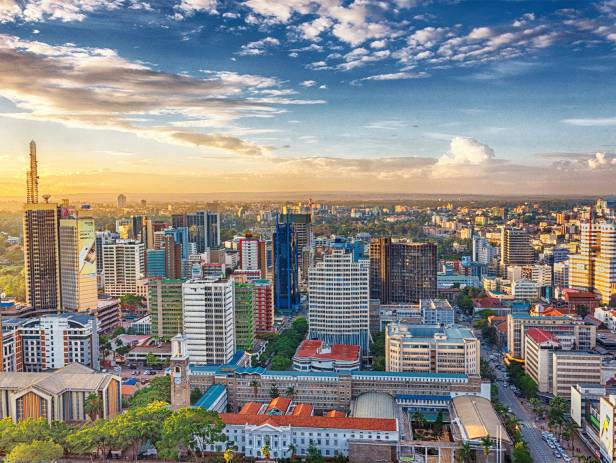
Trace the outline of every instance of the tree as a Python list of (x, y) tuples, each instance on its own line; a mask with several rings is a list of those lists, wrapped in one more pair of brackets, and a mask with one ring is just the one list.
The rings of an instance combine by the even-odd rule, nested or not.
[(156, 366), (160, 364), (161, 363), (159, 358), (155, 356), (152, 352), (148, 352), (146, 356), (145, 363), (150, 366)]
[(197, 403), (202, 396), (203, 395), (199, 388), (193, 388), (191, 391), (190, 397), (190, 401), (191, 405), (193, 405)]
[[(144, 442), (158, 442), (161, 438), (166, 418), (171, 414), (167, 402), (156, 401), (144, 406), (131, 408), (124, 413), (115, 417), (111, 421), (112, 427), (112, 433), (118, 440), (123, 448), (131, 447), (135, 461), (138, 456), (138, 451)], [(181, 409), (184, 410), (204, 410), (200, 408)]]
[(250, 385), (253, 391), (253, 395), (255, 399), (256, 399), (260, 385), (259, 381), (255, 379), (253, 379), (250, 383)]
[(481, 439), (481, 443), (486, 460), (487, 460), (493, 444), (492, 440), (489, 436), (485, 436)]
[(84, 402), (84, 411), (93, 422), (97, 417), (98, 418), (102, 409), (102, 404), (99, 396), (95, 393), (89, 393)]
[(67, 443), (71, 453), (83, 455), (85, 454), (97, 456), (106, 456), (112, 448), (117, 448), (121, 446), (122, 440), (117, 438), (118, 433), (115, 427), (115, 420), (109, 420), (99, 419), (92, 423), (88, 423), (69, 435), (67, 439)]
[(572, 449), (573, 449), (575, 434), (576, 433), (577, 427), (576, 423), (571, 420), (567, 420), (565, 424), (564, 423), (563, 437), (569, 442), (571, 450)]
[(273, 357), (271, 365), (272, 370), (284, 371), (290, 368), (292, 364), (291, 358), (286, 356), (279, 354)]
[(309, 463), (322, 463), (325, 461), (324, 460), (319, 450), (315, 445), (313, 441), (311, 439), (309, 446), (307, 450), (306, 462)]
[(15, 425), (10, 418), (5, 418), (0, 421), (0, 452), (8, 453), (17, 445), (23, 443), (29, 443), (36, 440), (46, 441), (50, 439), (50, 427), (46, 420), (42, 419), (29, 419), (21, 420)]
[(293, 459), (297, 450), (296, 446), (293, 444), (291, 442), (287, 448), (287, 451), (288, 457), (291, 461)]
[(585, 305), (577, 305), (575, 311), (576, 309), (577, 316), (578, 314), (581, 318), (585, 318), (589, 313), (589, 308)]
[(268, 443), (265, 443), (261, 448), (261, 453), (264, 459), (269, 460), (270, 456), (270, 448)]
[(533, 463), (532, 458), (527, 448), (523, 442), (517, 442), (514, 446), (513, 450), (512, 459), (512, 463)]
[(169, 375), (155, 378), (145, 387), (138, 390), (133, 396), (130, 401), (130, 407), (137, 407), (144, 406), (155, 401), (160, 401), (170, 403), (171, 401), (171, 381)]
[(162, 456), (177, 457), (183, 452), (187, 452), (200, 461), (204, 461), (208, 446), (227, 441), (224, 432), (224, 424), (217, 413), (199, 407), (195, 408), (184, 408), (176, 410), (164, 420), (162, 428), (162, 436), (157, 446)]
[(272, 399), (276, 398), (280, 396), (279, 390), (276, 384), (273, 384), (270, 389), (270, 396)]
[(290, 386), (286, 388), (285, 394), (289, 399), (293, 400), (296, 394), (296, 391), (294, 386)]
[(416, 411), (412, 416), (412, 421), (416, 424), (418, 428), (425, 428), (427, 421), (424, 415), (420, 411)]
[(231, 463), (233, 460), (234, 456), (233, 451), (231, 448), (227, 448), (224, 453), (223, 456), (225, 463)]
[(373, 370), (380, 371), (385, 371), (385, 335), (384, 331), (380, 332), (373, 337), (373, 341), (370, 346), (370, 350), (372, 354), (373, 358), (372, 366)]
[(567, 403), (560, 397), (556, 396), (551, 399), (549, 403), (547, 416), (548, 418), (548, 424), (550, 427), (554, 427), (558, 429), (559, 437), (562, 433), (562, 427), (565, 422), (565, 418), (567, 410)]
[(436, 417), (433, 427), (434, 433), (437, 435), (435, 436), (439, 436), (443, 433), (442, 432), (444, 426), (443, 413), (441, 410), (439, 410)]
[(7, 456), (5, 461), (9, 463), (49, 463), (54, 462), (61, 458), (64, 452), (62, 446), (55, 443), (50, 440), (40, 441), (42, 440), (35, 440), (29, 443), (21, 443), (15, 446), (11, 452)]
[(474, 452), (469, 442), (465, 441), (458, 450), (457, 458), (460, 463), (470, 463), (473, 459)]

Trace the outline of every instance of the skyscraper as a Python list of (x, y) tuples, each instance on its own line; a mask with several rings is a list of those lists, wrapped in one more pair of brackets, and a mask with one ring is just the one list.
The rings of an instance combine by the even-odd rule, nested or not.
[(288, 314), (294, 311), (297, 307), (300, 301), (298, 283), (298, 251), (297, 238), (292, 225), (288, 220), (288, 216), (282, 216), (285, 221), (281, 222), (277, 221), (275, 231), (273, 235), (274, 273), (274, 306), (277, 311), (284, 314)]
[(137, 294), (137, 281), (143, 278), (145, 272), (144, 251), (144, 244), (137, 241), (131, 240), (119, 240), (113, 243), (103, 245), (103, 261), (104, 287), (105, 293), (114, 296), (121, 296), (127, 294)]
[(330, 254), (325, 255), (323, 261), (318, 263), (309, 270), (309, 338), (314, 339), (319, 339), (329, 344), (350, 344), (361, 345), (362, 355), (367, 355), (369, 346), (369, 262), (365, 260), (354, 261), (352, 253), (348, 253), (341, 249), (332, 249)]
[(270, 332), (273, 331), (274, 325), (273, 287), (271, 280), (261, 279), (263, 280), (256, 280), (252, 282), (254, 291), (253, 294), (253, 320), (256, 333)]
[(370, 299), (379, 299), (382, 304), (418, 303), (420, 299), (436, 298), (437, 288), (436, 282), (437, 266), (437, 246), (432, 243), (415, 243), (404, 240), (393, 240), (389, 238), (379, 238), (371, 240), (369, 252), (370, 260)]
[(254, 285), (251, 283), (236, 282), (234, 284), (234, 304), (235, 334), (237, 347), (245, 350), (252, 351), (254, 342), (255, 330), (253, 315), (253, 305)]
[(501, 227), (501, 266), (506, 267), (512, 265), (529, 265), (533, 263), (534, 257), (534, 252), (530, 242), (530, 237), (527, 232), (519, 229), (515, 229), (508, 227)]
[(265, 278), (267, 272), (266, 251), (266, 242), (247, 233), (245, 238), (240, 239), (238, 244), (239, 256), (239, 267), (243, 270), (259, 270), (261, 273), (261, 278)]
[(117, 198), (117, 207), (120, 208), (125, 208), (127, 203), (127, 199), (125, 195), (123, 194), (119, 194)]
[(86, 311), (97, 306), (97, 294), (96, 235), (94, 218), (88, 217), (80, 217), (77, 212), (72, 217), (60, 219), (59, 232), (59, 248), (62, 306), (73, 311)]
[(148, 309), (151, 315), (151, 332), (153, 336), (164, 337), (170, 338), (183, 331), (182, 283), (186, 280), (154, 279), (148, 280)]
[(28, 304), (37, 310), (61, 310), (60, 266), (58, 240), (59, 226), (58, 209), (56, 204), (45, 202), (43, 203), (29, 203), (24, 205), (23, 231), (24, 243), (24, 261), (26, 284), (26, 296)]
[(213, 278), (191, 280), (183, 284), (183, 323), (190, 361), (194, 363), (207, 364), (225, 364), (229, 362), (235, 353), (234, 287), (234, 280), (224, 280)]
[(198, 253), (203, 253), (210, 249), (218, 249), (220, 246), (220, 217), (218, 213), (203, 211), (195, 211), (197, 212), (187, 214), (186, 219), (189, 235), (189, 242), (196, 243)]
[(579, 252), (570, 256), (569, 275), (570, 282), (569, 286), (575, 289), (593, 291), (601, 296), (601, 303), (608, 305), (615, 303), (616, 295), (616, 224), (610, 222), (598, 223), (589, 222), (581, 225), (581, 240)]
[(178, 279), (182, 277), (182, 248), (181, 244), (175, 242), (174, 237), (170, 235), (166, 235), (164, 238), (163, 245), (165, 257), (165, 269), (167, 278), (174, 279)]

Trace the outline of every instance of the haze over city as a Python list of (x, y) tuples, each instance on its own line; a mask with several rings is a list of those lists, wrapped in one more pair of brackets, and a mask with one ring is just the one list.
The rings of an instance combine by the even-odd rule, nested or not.
[(6, 0), (0, 3), (0, 116), (2, 131), (0, 198), (21, 198), (29, 139), (37, 140), (43, 191), (53, 194), (174, 194), (232, 192), (311, 192), (596, 195), (614, 192), (615, 157), (614, 64), (616, 2), (497, 2), (300, 0), (228, 2), (212, 0), (151, 1), (132, 0), (28, 1)]

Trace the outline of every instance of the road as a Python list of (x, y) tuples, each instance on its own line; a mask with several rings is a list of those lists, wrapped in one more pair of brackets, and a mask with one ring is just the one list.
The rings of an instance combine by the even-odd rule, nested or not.
[[(496, 383), (498, 389), (499, 399), (503, 405), (509, 407), (514, 415), (520, 420), (522, 427), (521, 432), (530, 450), (533, 461), (545, 463), (561, 463), (564, 461), (554, 457), (552, 450), (542, 438), (542, 434), (535, 421), (533, 413), (526, 409), (511, 389), (504, 387), (502, 379), (505, 379), (505, 373), (495, 370), (498, 381)], [(482, 346), (481, 353), (482, 358), (489, 360), (489, 355), (493, 352)], [(493, 361), (491, 365), (496, 365)]]

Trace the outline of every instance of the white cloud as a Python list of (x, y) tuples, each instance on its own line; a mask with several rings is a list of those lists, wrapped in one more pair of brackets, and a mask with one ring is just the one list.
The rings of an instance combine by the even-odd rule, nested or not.
[(313, 80), (306, 80), (302, 82), (299, 85), (306, 88), (313, 87), (317, 85), (317, 82)]
[(99, 10), (113, 10), (119, 8), (124, 4), (124, 0), (27, 0), (20, 2), (13, 0), (0, 0), (0, 22), (11, 22), (19, 19), (28, 22), (40, 22), (48, 20), (56, 20), (64, 22), (77, 21), (81, 21), (85, 19), (87, 14)]
[(415, 48), (419, 46), (427, 48), (431, 48), (437, 45), (448, 33), (448, 29), (441, 27), (436, 28), (431, 26), (416, 31), (409, 37), (408, 42), (410, 46)]
[(376, 121), (368, 124), (363, 127), (370, 129), (385, 130), (397, 130), (406, 127), (406, 123), (400, 120), (384, 120), (382, 121)]
[(217, 0), (181, 0), (174, 8), (176, 11), (176, 19), (182, 19), (187, 16), (190, 16), (196, 13), (204, 12), (210, 14), (218, 14), (217, 7)]
[(438, 165), (481, 165), (494, 160), (495, 156), (494, 151), (488, 146), (472, 138), (462, 137), (457, 136), (450, 141), (450, 149), (448, 153), (441, 156), (438, 161)]
[(588, 159), (587, 163), (589, 168), (594, 170), (595, 169), (604, 168), (607, 166), (616, 166), (616, 157), (609, 155), (604, 152), (597, 152), (593, 158)]
[(389, 73), (374, 75), (366, 77), (359, 79), (359, 81), (380, 81), (401, 80), (423, 78), (429, 77), (429, 74), (425, 72), (411, 72), (406, 71), (400, 72)]
[(595, 127), (616, 126), (616, 117), (605, 117), (603, 118), (571, 118), (562, 120), (562, 122), (570, 125), (586, 127)]
[(237, 54), (244, 56), (254, 56), (263, 55), (267, 53), (269, 48), (281, 45), (280, 42), (277, 38), (271, 37), (266, 37), (266, 38), (243, 45), (240, 50)]

